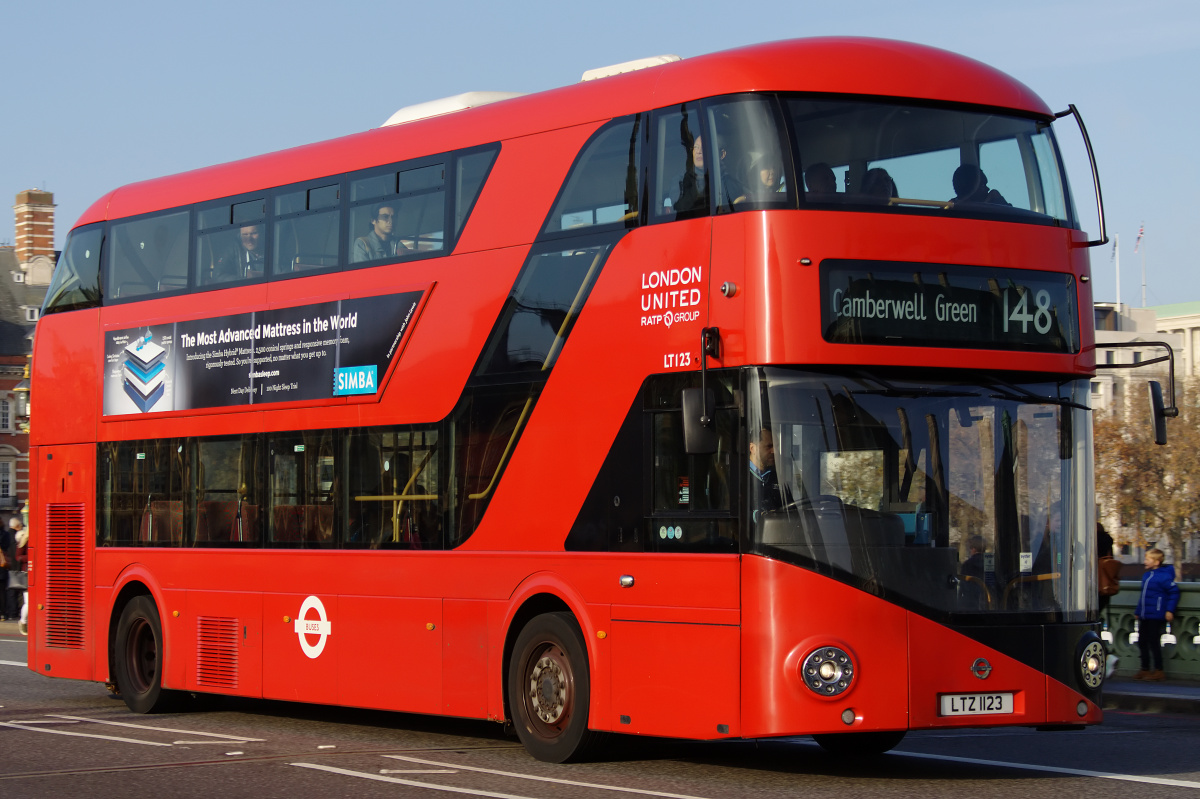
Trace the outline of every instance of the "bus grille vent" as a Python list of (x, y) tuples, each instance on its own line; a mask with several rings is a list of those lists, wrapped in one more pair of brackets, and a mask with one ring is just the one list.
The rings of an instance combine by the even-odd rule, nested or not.
[(238, 634), (239, 624), (236, 618), (198, 617), (198, 642), (197, 685), (236, 689), (238, 682)]
[(86, 558), (85, 521), (84, 503), (52, 503), (47, 505), (45, 529), (46, 533), (46, 567), (45, 571), (46, 591), (46, 607), (44, 619), (45, 643), (47, 647), (84, 650), (86, 625), (85, 612)]

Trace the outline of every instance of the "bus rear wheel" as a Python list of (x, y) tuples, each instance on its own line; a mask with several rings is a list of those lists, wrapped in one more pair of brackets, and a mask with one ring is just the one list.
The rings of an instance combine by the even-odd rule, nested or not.
[(571, 614), (559, 612), (539, 615), (531, 620), (519, 634), (511, 656), (508, 678), (508, 699), (513, 722), (521, 742), (534, 757), (545, 762), (560, 763), (581, 759), (598, 744), (602, 734), (588, 730), (590, 686), (586, 645), (578, 625)]
[(906, 730), (892, 731), (821, 734), (813, 735), (814, 740), (825, 750), (831, 754), (847, 757), (868, 757), (880, 755), (890, 750), (900, 743), (906, 734)]
[(118, 622), (114, 643), (114, 678), (121, 697), (132, 711), (139, 713), (165, 712), (175, 706), (176, 694), (161, 687), (164, 648), (160, 616), (153, 600), (147, 596), (139, 596), (132, 599), (125, 607)]

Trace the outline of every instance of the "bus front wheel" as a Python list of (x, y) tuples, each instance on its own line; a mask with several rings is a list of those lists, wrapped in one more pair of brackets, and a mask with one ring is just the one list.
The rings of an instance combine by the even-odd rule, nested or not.
[(906, 730), (893, 731), (820, 734), (813, 735), (814, 740), (826, 751), (837, 756), (854, 757), (869, 757), (883, 754), (898, 745), (905, 736)]
[(133, 598), (125, 607), (118, 622), (114, 643), (114, 678), (121, 697), (132, 711), (139, 713), (162, 712), (174, 705), (175, 693), (162, 688), (163, 642), (160, 616), (152, 598), (143, 595)]
[(590, 688), (587, 649), (580, 629), (571, 613), (557, 612), (536, 616), (526, 625), (517, 638), (511, 657), (508, 678), (509, 705), (515, 728), (523, 745), (535, 758), (547, 762), (560, 763), (580, 759), (599, 742), (601, 734), (588, 730)]

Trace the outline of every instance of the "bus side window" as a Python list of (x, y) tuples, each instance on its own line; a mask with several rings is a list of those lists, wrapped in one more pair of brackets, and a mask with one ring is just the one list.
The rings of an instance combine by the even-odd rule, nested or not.
[(340, 503), (333, 430), (319, 430), (271, 435), (268, 447), (268, 468), (267, 493), (270, 509), (266, 519), (268, 541), (273, 545), (296, 548), (326, 548), (336, 545), (337, 509)]
[(369, 428), (352, 431), (348, 436), (346, 445), (348, 470), (337, 469), (334, 474), (347, 474), (348, 489), (348, 517), (344, 547), (348, 548), (427, 549), (440, 549), (442, 545), (440, 505), (440, 464), (438, 458), (438, 433), (436, 428)]
[(273, 276), (285, 276), (298, 272), (330, 269), (338, 266), (340, 229), (339, 184), (327, 185), (280, 194), (275, 196), (275, 212), (277, 217), (273, 242)]
[(97, 490), (98, 518), (98, 544), (104, 546), (180, 546), (183, 540), (185, 487), (189, 478), (189, 462), (185, 456), (186, 448), (182, 439), (161, 439), (157, 440), (116, 442), (99, 445), (98, 449)]
[(461, 234), (468, 217), (483, 187), (484, 183), (499, 152), (499, 147), (494, 145), (483, 150), (460, 155), (457, 160), (455, 185), (454, 189), (455, 199), (454, 233), (455, 239)]
[(666, 221), (707, 215), (709, 211), (709, 180), (703, 155), (702, 118), (699, 103), (687, 103), (679, 106), (660, 110), (654, 115), (654, 198), (650, 211), (651, 221)]
[(107, 295), (115, 300), (176, 290), (187, 286), (189, 222), (189, 211), (181, 211), (115, 224), (110, 228), (111, 254), (109, 261)]
[(264, 500), (263, 473), (260, 454), (260, 438), (256, 435), (199, 439), (194, 449), (196, 454), (195, 481), (190, 504), (194, 523), (194, 544), (201, 547), (249, 545), (261, 546), (262, 509)]
[(715, 412), (719, 443), (717, 452), (707, 455), (688, 455), (684, 446), (681, 410), (652, 413), (651, 434), (651, 460), (652, 502), (646, 530), (647, 551), (732, 552), (737, 548), (736, 523), (732, 515), (735, 478), (732, 472), (735, 416), (733, 411), (722, 409)]
[(598, 131), (586, 144), (572, 167), (558, 200), (548, 219), (544, 232), (551, 233), (603, 225), (634, 227), (638, 221), (641, 180), (640, 160), (645, 124), (644, 114), (612, 121)]
[(750, 95), (705, 104), (706, 113), (716, 134), (716, 144), (705, 141), (704, 158), (709, 169), (715, 171), (711, 178), (718, 213), (774, 207), (788, 207), (793, 182), (790, 165), (785, 162), (782, 144), (782, 129), (773, 100), (769, 97)]

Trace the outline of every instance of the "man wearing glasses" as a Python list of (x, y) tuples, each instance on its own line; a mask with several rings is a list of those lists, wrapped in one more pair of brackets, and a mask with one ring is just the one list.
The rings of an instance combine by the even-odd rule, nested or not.
[(371, 222), (371, 230), (365, 235), (357, 238), (352, 249), (351, 258), (352, 263), (377, 260), (395, 256), (398, 252), (403, 253), (408, 249), (404, 244), (393, 238), (393, 232), (395, 217), (395, 208), (390, 205), (384, 204), (377, 207)]

